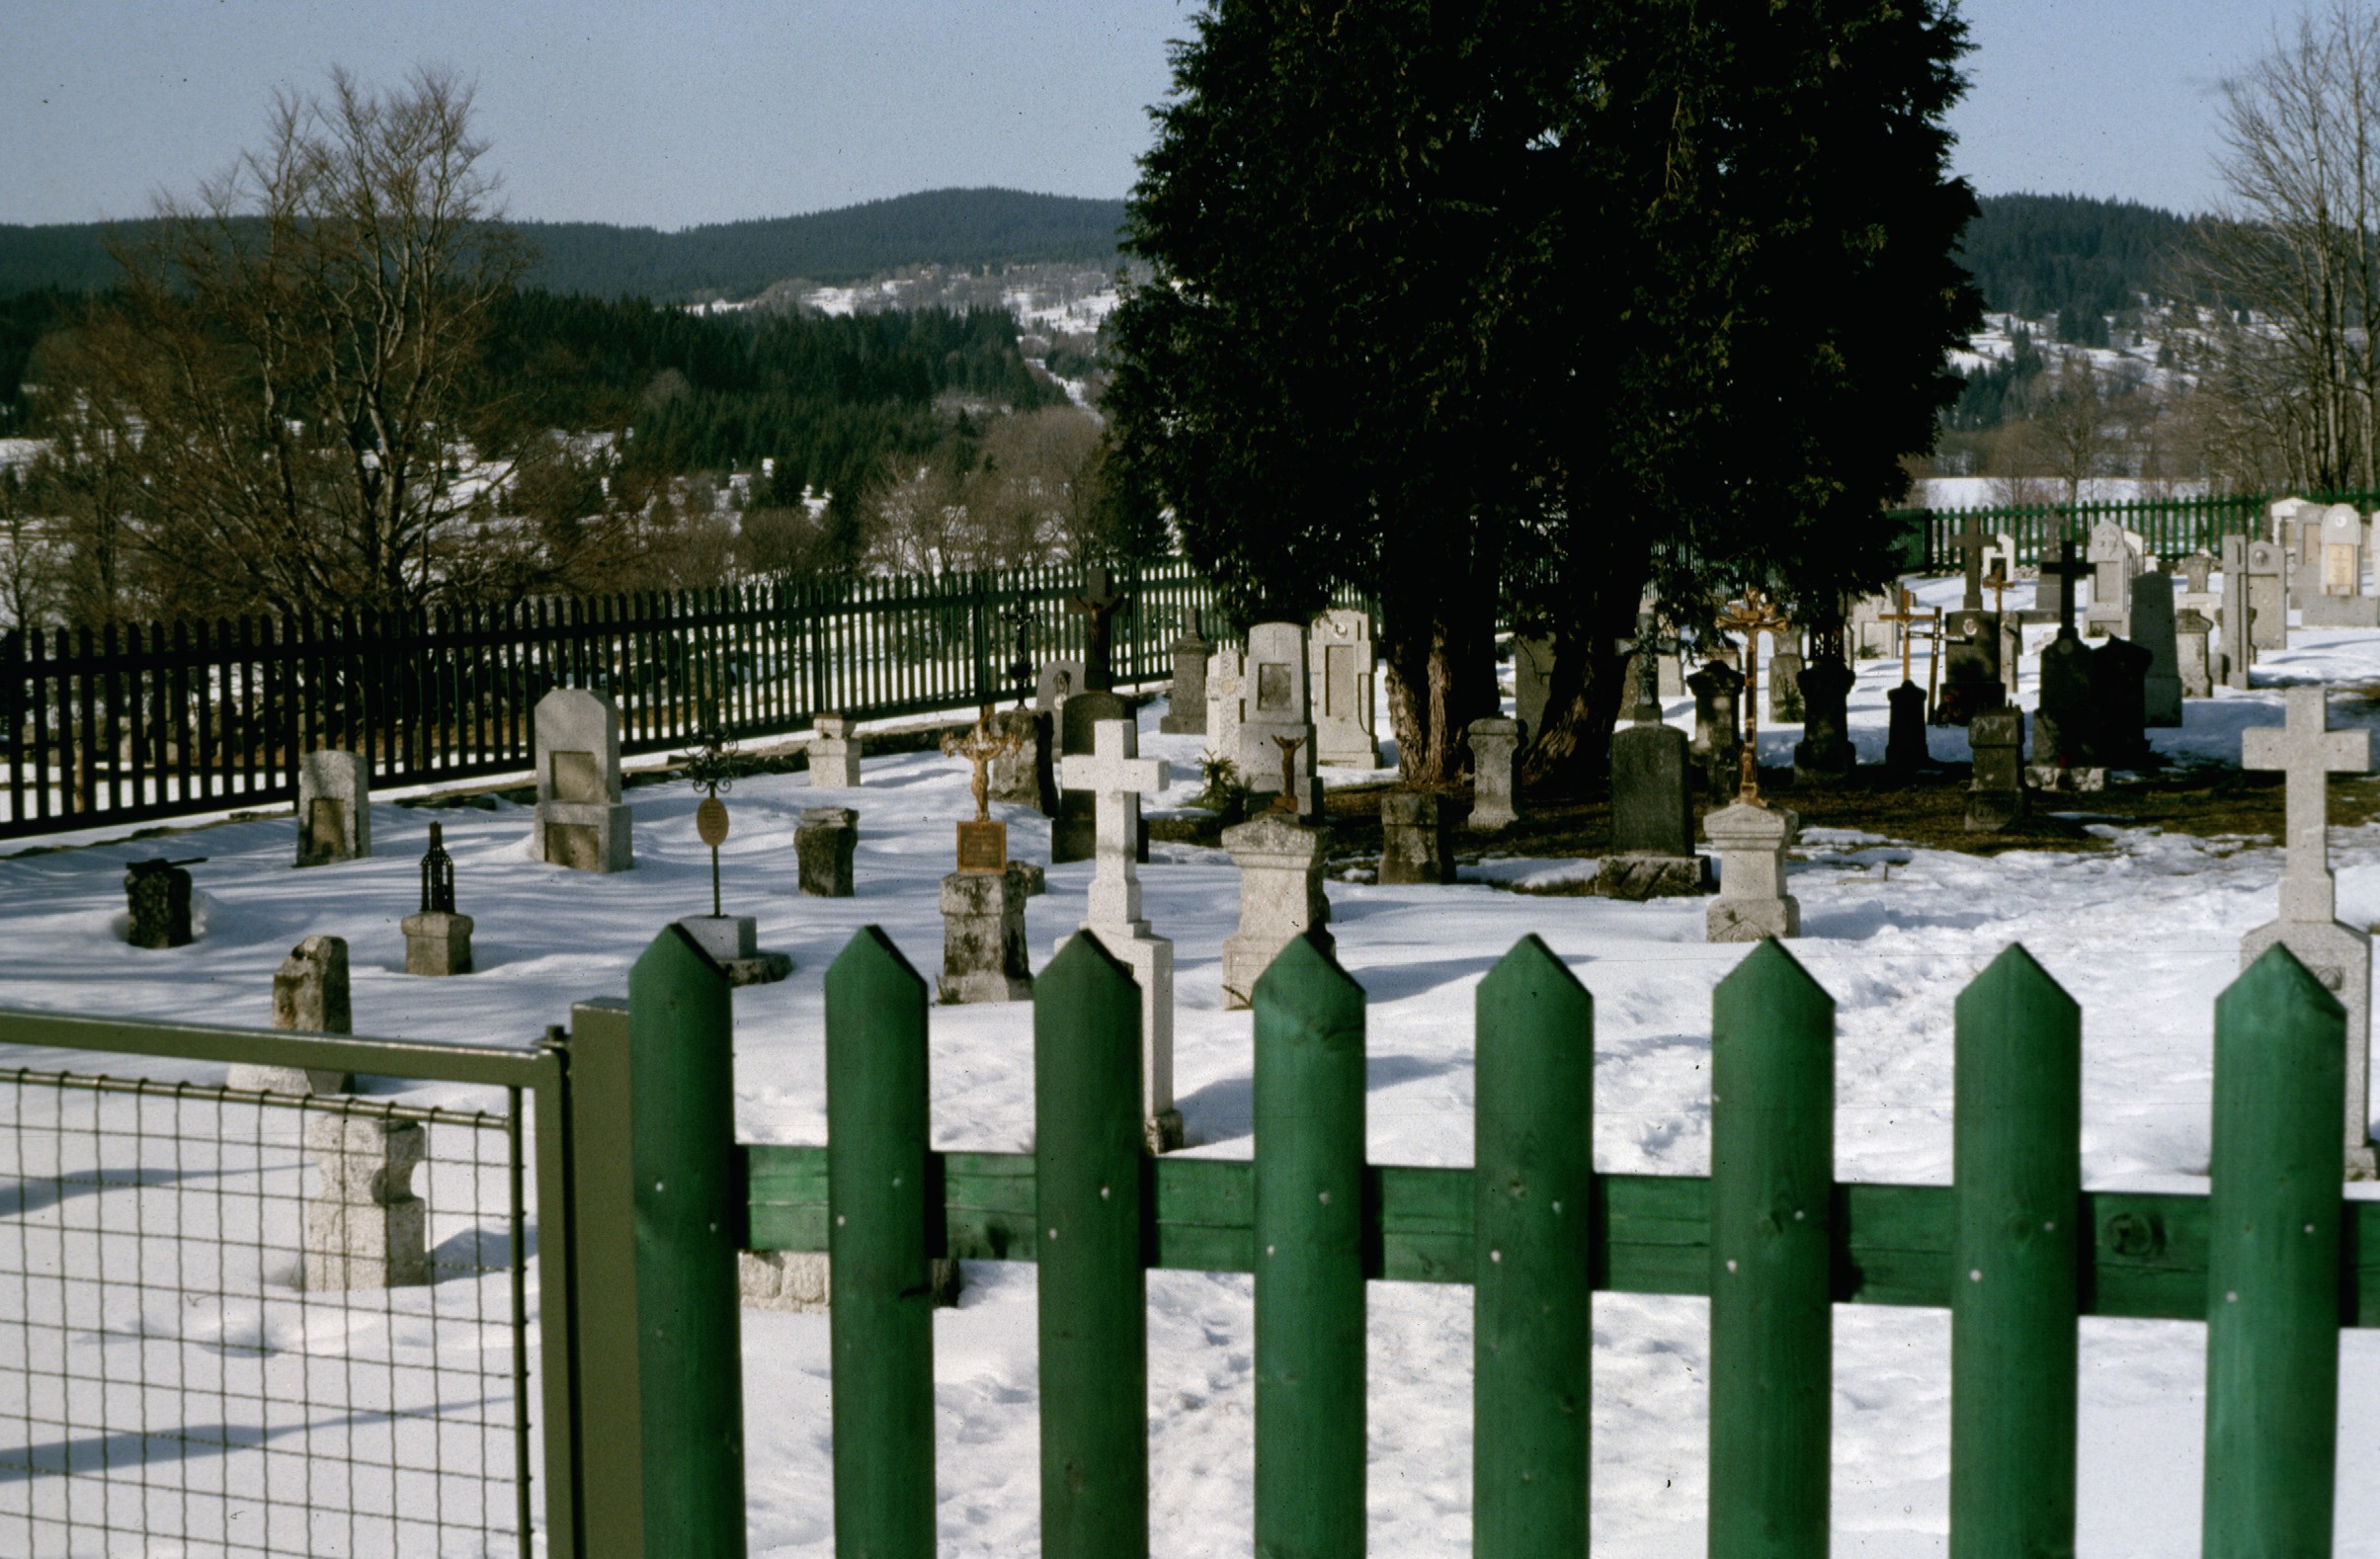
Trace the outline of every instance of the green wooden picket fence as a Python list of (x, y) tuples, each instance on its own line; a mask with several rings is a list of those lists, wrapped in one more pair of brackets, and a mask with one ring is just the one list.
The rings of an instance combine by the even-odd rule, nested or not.
[[(2055, 505), (1901, 510), (1891, 512), (1923, 539), (1924, 572), (1955, 571), (1963, 560), (1953, 541), (1971, 518), (1986, 532), (2012, 535), (2019, 563), (2038, 563), (2061, 534), (2082, 545), (2096, 523), (2110, 519), (2143, 536), (2150, 550), (2169, 560), (2201, 549), (2218, 556), (2222, 535), (2259, 532), (2268, 505), (2283, 494), (2228, 494)], [(2368, 511), (2380, 503), (2380, 490), (2299, 493), (2319, 503), (2346, 502)]]
[[(1712, 1174), (1702, 1179), (1593, 1171), (1594, 1001), (1540, 941), (1523, 939), (1476, 993), (1476, 1169), (1366, 1164), (1364, 998), (1359, 986), (1308, 942), (1291, 943), (1255, 988), (1254, 1160), (1150, 1159), (1141, 1147), (1139, 1000), (1128, 972), (1086, 936), (1071, 940), (1035, 982), (1035, 1148), (1028, 1154), (935, 1152), (928, 1139), (928, 986), (874, 927), (856, 936), (826, 974), (827, 1147), (743, 1147), (750, 1248), (831, 1252), (835, 1550), (846, 1559), (925, 1559), (937, 1530), (930, 1260), (947, 1256), (1038, 1262), (1041, 1550), (1048, 1559), (1109, 1559), (1148, 1552), (1145, 1272), (1152, 1267), (1255, 1273), (1255, 1551), (1303, 1559), (1360, 1555), (1365, 1538), (1365, 1283), (1381, 1279), (1469, 1283), (1475, 1287), (1474, 1551), (1484, 1559), (1581, 1555), (1588, 1548), (1591, 1292), (1595, 1288), (1710, 1297), (1709, 1545), (1713, 1556), (1822, 1556), (1828, 1552), (1832, 1305), (1847, 1302), (1946, 1307), (1952, 1315), (1951, 1552), (1965, 1555), (2071, 1554), (2076, 1515), (2077, 1317), (2199, 1319), (2208, 1325), (2203, 1552), (2321, 1556), (2331, 1551), (2339, 1328), (2380, 1324), (2380, 1203), (2341, 1199), (2337, 1131), (2345, 1105), (2343, 1009), (2285, 949), (2268, 951), (2216, 1002), (2211, 1194), (2084, 1190), (2080, 1184), (2081, 1011), (2020, 946), (2009, 947), (1956, 1001), (1954, 1186), (1843, 1184), (1834, 1175), (1834, 1002), (1778, 943), (1762, 944), (1717, 987), (1712, 1007)], [(725, 1004), (649, 989), (630, 1005), (701, 1018), (644, 1042), (725, 1053)], [(647, 1417), (734, 1375), (732, 1330), (707, 1364), (689, 1357), (641, 1386)], [(678, 1553), (741, 1553), (741, 1515), (715, 1499), (666, 1529)], [(692, 958), (671, 978), (704, 982)]]

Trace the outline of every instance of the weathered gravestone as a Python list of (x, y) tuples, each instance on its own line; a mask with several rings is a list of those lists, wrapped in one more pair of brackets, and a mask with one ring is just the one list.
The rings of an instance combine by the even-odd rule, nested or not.
[(2288, 640), (2288, 604), (2283, 573), (2285, 559), (2279, 545), (2251, 539), (2245, 548), (2248, 583), (2248, 633), (2253, 650), (2286, 649)]
[(452, 860), (443, 845), (443, 826), (434, 820), (429, 827), (429, 843), (421, 862), (420, 911), (403, 919), (401, 927), (406, 943), (406, 972), (410, 975), (444, 977), (473, 973), (471, 939), (474, 923), (470, 917), (456, 912)]
[(367, 858), (371, 854), (369, 803), (369, 763), (363, 755), (334, 749), (318, 749), (305, 753), (300, 762), (296, 810), (298, 833), (295, 865), (304, 867)]
[(1450, 818), (1436, 793), (1422, 791), (1387, 791), (1380, 797), (1383, 843), (1377, 878), (1378, 883), (1446, 883), (1455, 880)]
[(1614, 732), (1610, 743), (1612, 849), (1599, 863), (1596, 891), (1604, 896), (1637, 901), (1656, 896), (1690, 896), (1711, 890), (1710, 862), (1694, 852), (1690, 758), (1686, 734), (1667, 724), (1646, 668), (1639, 667), (1632, 685), (1634, 697), (1629, 725)]
[(1319, 815), (1313, 761), (1314, 728), (1308, 716), (1308, 683), (1305, 627), (1296, 621), (1258, 622), (1249, 629), (1247, 660), (1249, 696), (1240, 731), (1239, 772), (1252, 796), (1272, 797), (1281, 793), (1283, 782), (1281, 751), (1274, 738), (1301, 742), (1294, 755), (1295, 814), (1309, 819)]
[(856, 854), (858, 812), (842, 807), (814, 807), (801, 810), (794, 835), (798, 892), (804, 896), (847, 898), (855, 896), (854, 868)]
[(1781, 648), (1767, 660), (1767, 708), (1769, 719), (1778, 724), (1799, 723), (1805, 716), (1805, 704), (1800, 690), (1800, 678), (1805, 662), (1799, 649)]
[(1543, 714), (1553, 668), (1554, 644), (1550, 638), (1516, 636), (1512, 640), (1515, 681), (1516, 716), (1524, 729), (1526, 739), (1533, 741), (1543, 729)]
[(2355, 506), (2341, 503), (2325, 508), (2319, 528), (2319, 550), (2314, 573), (2320, 588), (2300, 597), (2302, 622), (2307, 626), (2369, 628), (2380, 626), (2380, 597), (2366, 592), (2364, 582), (2369, 530)]
[[(349, 950), (343, 938), (319, 935), (306, 938), (292, 949), (275, 974), (272, 990), (272, 1027), (283, 1030), (339, 1035), (352, 1033)], [(300, 1094), (344, 1093), (352, 1088), (353, 1078), (343, 1071), (241, 1063), (230, 1068), (229, 1086), (238, 1089)]]
[(1032, 988), (1025, 923), (1026, 885), (1022, 875), (1003, 868), (962, 867), (941, 878), (940, 905), (945, 928), (944, 965), (936, 986), (940, 1002), (950, 1005), (1030, 1000)]
[(532, 850), (539, 861), (576, 869), (607, 872), (632, 868), (631, 812), (620, 800), (620, 724), (617, 709), (609, 697), (583, 689), (555, 688), (540, 699), (532, 715), (537, 780)]
[(1059, 714), (1066, 700), (1086, 688), (1084, 663), (1078, 660), (1055, 660), (1042, 665), (1037, 676), (1035, 708), (1040, 713), (1053, 719)]
[(2182, 698), (2212, 698), (2215, 679), (2208, 637), (2215, 624), (2208, 616), (2195, 610), (2186, 609), (2175, 613), (2176, 673)]
[(2023, 776), (2024, 715), (2018, 707), (1980, 711), (1967, 726), (1973, 758), (1972, 780), (1967, 793), (1964, 826), (1968, 832), (2002, 832), (2025, 820), (2028, 796)]
[(1374, 728), (1373, 671), (1374, 650), (1369, 614), (1359, 610), (1334, 609), (1314, 618), (1309, 639), (1310, 706), (1315, 732), (1315, 762), (1322, 765), (1371, 769), (1380, 765)]
[(812, 737), (806, 748), (809, 782), (814, 787), (852, 788), (861, 786), (863, 740), (856, 731), (856, 722), (841, 714), (828, 713), (815, 716)]
[(2322, 592), (2322, 565), (2321, 533), (2325, 506), (2303, 499), (2286, 497), (2269, 507), (2273, 522), (2273, 536), (2286, 602), (2299, 607)]
[(2249, 537), (2228, 533), (2220, 541), (2223, 572), (2222, 600), (2217, 622), (2218, 644), (2210, 670), (2228, 688), (2246, 690), (2256, 653), (2252, 634), (2248, 561)]
[(2376, 1164), (2368, 1129), (2371, 947), (2369, 934), (2336, 919), (2336, 883), (2328, 864), (2328, 775), (2371, 773), (2369, 732), (2327, 729), (2327, 690), (2318, 684), (2287, 689), (2287, 721), (2284, 727), (2256, 727), (2243, 732), (2242, 768), (2286, 774), (2286, 868), (2280, 882), (2278, 918), (2248, 933), (2240, 945), (2243, 970), (2276, 943), (2286, 946), (2346, 1009), (2346, 1105), (2344, 1170), (2348, 1179), (2373, 1179)]
[(127, 901), (127, 942), (138, 948), (161, 949), (188, 945), (193, 940), (193, 878), (185, 867), (205, 858), (190, 858), (181, 862), (158, 859), (129, 862), (123, 880)]
[(1797, 815), (1751, 799), (1706, 814), (1703, 830), (1718, 855), (1719, 895), (1706, 911), (1706, 941), (1713, 943), (1757, 942), (1768, 938), (1792, 938), (1799, 935), (1799, 902), (1785, 890), (1785, 852), (1797, 835)]
[(2088, 541), (2087, 561), (2091, 564), (2091, 603), (2085, 617), (2085, 636), (2112, 635), (2125, 638), (2130, 635), (2131, 585), (2140, 568), (2140, 559), (2123, 528), (2111, 520), (2094, 524)]
[(2109, 767), (2139, 769), (2155, 761), (2145, 735), (2146, 720), (2145, 688), (2152, 657), (2148, 649), (2118, 635), (2092, 652), (2091, 685), (2097, 715), (2097, 762)]
[(1714, 799), (1733, 794), (1738, 781), (1743, 739), (1739, 705), (1742, 677), (1730, 667), (1710, 662), (1685, 680), (1695, 698), (1695, 727), (1688, 752), (1701, 771), (1704, 789)]
[(1173, 1100), (1174, 943), (1151, 933), (1143, 913), (1136, 865), (1142, 847), (1140, 810), (1143, 796), (1161, 793), (1169, 780), (1166, 762), (1137, 756), (1137, 730), (1129, 718), (1100, 722), (1092, 756), (1068, 760), (1068, 779), (1083, 785), (1095, 798), (1097, 831), (1095, 867), (1081, 929), (1133, 973), (1142, 1001), (1144, 1130), (1151, 1153), (1162, 1153), (1182, 1145), (1182, 1121)]
[(1207, 665), (1207, 754), (1230, 761), (1242, 783), (1248, 780), (1240, 766), (1244, 763), (1241, 734), (1246, 712), (1246, 652), (1241, 646), (1219, 645)]
[(2182, 683), (2173, 576), (2152, 571), (2139, 576), (2133, 583), (2132, 641), (2149, 656), (2143, 684), (2143, 714), (2146, 725), (2163, 728), (2182, 725)]
[(1813, 647), (1815, 657), (1800, 678), (1804, 706), (1804, 737), (1793, 749), (1796, 784), (1836, 784), (1847, 780), (1856, 765), (1856, 751), (1848, 736), (1847, 697), (1856, 675), (1837, 657), (1829, 635), (1819, 635)]
[(2002, 615), (1977, 608), (1963, 608), (1945, 615), (1942, 625), (1943, 676), (1938, 702), (1941, 723), (1964, 726), (1977, 712), (2002, 706), (2008, 696), (2002, 670)]
[(2221, 596), (2213, 588), (2212, 578), (2217, 559), (2201, 548), (2180, 559), (2183, 582), (2175, 597), (2176, 611), (2195, 611), (2211, 620), (2221, 606)]
[(987, 776), (992, 799), (1007, 803), (1032, 807), (1046, 815), (1054, 815), (1059, 806), (1053, 734), (1056, 728), (1051, 715), (1027, 708), (993, 712), (988, 723), (990, 730), (1004, 739), (1002, 752), (992, 759)]
[(1204, 735), (1207, 731), (1207, 664), (1215, 646), (1199, 635), (1193, 619), (1171, 643), (1173, 674), (1169, 691), (1168, 711), (1159, 721), (1160, 733)]
[(1464, 825), (1473, 831), (1496, 832), (1516, 822), (1514, 759), (1519, 728), (1517, 721), (1500, 717), (1487, 717), (1472, 721), (1465, 732), (1473, 763), (1473, 805)]
[(1281, 813), (1266, 813), (1222, 832), (1222, 843), (1241, 874), (1240, 915), (1237, 933), (1224, 941), (1221, 979), (1226, 1010), (1249, 1008), (1255, 983), (1289, 941), (1300, 936), (1308, 937), (1326, 953), (1335, 948), (1328, 930), (1329, 906), (1324, 886), (1324, 862), (1330, 839), (1329, 831), (1300, 824)]
[(345, 1291), (428, 1284), (432, 1279), (424, 1201), (410, 1190), (411, 1176), (425, 1156), (427, 1128), (420, 1122), (343, 1108), (320, 1112), (309, 1109), (305, 1126), (307, 1152), (321, 1175), (320, 1189), (304, 1202), (302, 1284), (307, 1291)]

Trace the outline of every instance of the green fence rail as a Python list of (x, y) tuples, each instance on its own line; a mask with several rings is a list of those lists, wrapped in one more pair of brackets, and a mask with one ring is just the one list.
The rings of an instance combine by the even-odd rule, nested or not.
[(1358, 1555), (1364, 1532), (1363, 1283), (1387, 1278), (1476, 1286), (1474, 1551), (1488, 1559), (1585, 1552), (1589, 1502), (1590, 1288), (1711, 1298), (1710, 1553), (1819, 1558), (1827, 1552), (1832, 1305), (1845, 1302), (1947, 1307), (1952, 1317), (1951, 1520), (1954, 1552), (2071, 1553), (2075, 1527), (2076, 1319), (2089, 1314), (2208, 1323), (2204, 1553), (2329, 1554), (2339, 1327), (2380, 1325), (2380, 1203), (2340, 1198), (2338, 1128), (2344, 1102), (2344, 1012), (2283, 948), (2269, 950), (2217, 1003), (2211, 1195), (2087, 1190), (2080, 1188), (2080, 1012), (2019, 946), (2006, 951), (1957, 1001), (1953, 1186), (1847, 1185), (1833, 1171), (1834, 1003), (1778, 943), (1756, 948), (1714, 994), (1712, 1172), (1706, 1179), (1592, 1173), (1592, 999), (1540, 943), (1524, 939), (1477, 991), (1476, 1171), (1365, 1164), (1361, 991), (1310, 943), (1294, 942), (1257, 985), (1254, 1161), (1149, 1159), (1136, 1146), (1140, 1009), (1127, 970), (1078, 936), (1041, 975), (1035, 998), (1035, 1152), (937, 1153), (925, 1145), (925, 984), (872, 928), (834, 966), (827, 1003), (830, 1148), (746, 1145), (747, 1239), (755, 1250), (832, 1251), (839, 1552), (929, 1556), (934, 1536), (927, 1261), (944, 1256), (1039, 1262), (1043, 1552), (1056, 1556), (1147, 1551), (1144, 1273), (1151, 1267), (1256, 1274), (1256, 1544), (1268, 1555)]
[[(2200, 549), (2219, 556), (2221, 538), (2227, 534), (2261, 533), (2268, 506), (2285, 494), (2234, 494), (2107, 502), (1946, 509), (1910, 508), (1891, 512), (1918, 540), (1922, 560), (1909, 565), (1929, 574), (1958, 570), (1964, 560), (1954, 540), (1971, 521), (1985, 533), (2011, 535), (2018, 563), (2037, 564), (2061, 535), (2083, 545), (2095, 524), (2110, 520), (2139, 534), (2151, 552), (2168, 561)], [(2298, 494), (2319, 503), (2350, 503), (2367, 512), (2380, 504), (2380, 489)]]

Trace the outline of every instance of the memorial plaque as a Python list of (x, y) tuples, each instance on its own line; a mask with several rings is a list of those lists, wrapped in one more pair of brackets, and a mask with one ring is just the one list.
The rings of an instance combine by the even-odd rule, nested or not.
[(697, 809), (697, 825), (698, 838), (706, 846), (714, 850), (724, 843), (730, 831), (729, 816), (725, 804), (714, 795), (705, 798)]
[(607, 803), (610, 799), (602, 766), (594, 753), (586, 751), (557, 750), (550, 754), (552, 800), (569, 803)]
[(2353, 596), (2359, 593), (2361, 580), (2356, 547), (2350, 544), (2328, 544), (2323, 547), (2323, 594), (2333, 596)]
[(957, 870), (961, 872), (995, 874), (1006, 871), (1007, 862), (1005, 823), (997, 820), (985, 821), (961, 821), (957, 823)]
[(309, 857), (319, 860), (333, 860), (343, 858), (347, 853), (345, 807), (339, 798), (318, 796), (312, 800), (307, 821)]
[(1355, 702), (1355, 677), (1354, 648), (1346, 645), (1331, 645), (1325, 647), (1325, 713), (1345, 716), (1353, 713)]
[(605, 862), (599, 831), (593, 824), (548, 823), (545, 828), (547, 862), (583, 870), (604, 870)]
[(1292, 690), (1291, 667), (1284, 663), (1260, 663), (1258, 673), (1258, 706), (1260, 710), (1285, 710), (1292, 707)]

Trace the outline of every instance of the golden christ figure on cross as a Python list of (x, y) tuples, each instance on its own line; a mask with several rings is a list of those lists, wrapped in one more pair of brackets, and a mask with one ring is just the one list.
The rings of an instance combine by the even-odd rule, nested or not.
[(1757, 732), (1759, 635), (1764, 631), (1781, 634), (1791, 627), (1791, 619), (1756, 587), (1747, 587), (1742, 601), (1721, 612), (1715, 619), (1720, 627), (1744, 633), (1746, 642), (1742, 698), (1744, 714), (1744, 744), (1741, 756), (1739, 803), (1764, 807), (1759, 793)]

